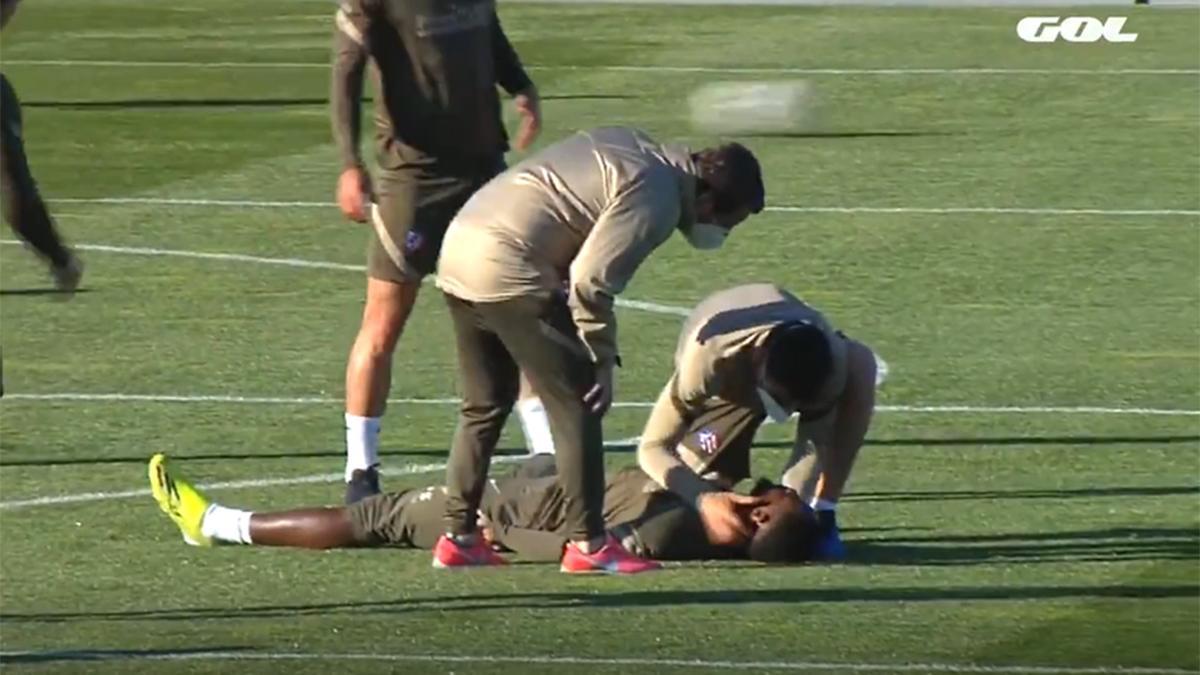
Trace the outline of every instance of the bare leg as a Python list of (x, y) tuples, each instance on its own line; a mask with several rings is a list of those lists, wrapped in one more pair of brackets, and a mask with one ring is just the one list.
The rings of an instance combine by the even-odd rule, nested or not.
[(352, 547), (364, 544), (356, 540), (347, 509), (339, 507), (305, 509), (271, 513), (255, 513), (250, 519), (250, 535), (254, 545), (323, 549)]
[(345, 500), (348, 504), (379, 492), (378, 479), (380, 419), (385, 410), (391, 382), (393, 352), (417, 300), (420, 281), (399, 281), (369, 277), (367, 285), (367, 295), (360, 330), (349, 355), (346, 372), (345, 427), (346, 459), (344, 474), (347, 484)]
[(418, 297), (420, 282), (396, 282), (369, 277), (367, 285), (367, 296), (361, 326), (349, 356), (346, 372), (346, 410), (348, 414), (366, 417), (381, 417), (384, 412), (391, 381), (392, 355)]

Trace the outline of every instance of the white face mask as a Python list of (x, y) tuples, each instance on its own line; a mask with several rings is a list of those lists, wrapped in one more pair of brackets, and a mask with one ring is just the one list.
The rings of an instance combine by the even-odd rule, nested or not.
[(682, 232), (690, 245), (699, 250), (710, 250), (719, 248), (724, 242), (730, 230), (714, 224), (697, 222)]
[(776, 423), (785, 423), (791, 417), (792, 413), (781, 405), (764, 389), (760, 387), (757, 390), (759, 397), (769, 418)]

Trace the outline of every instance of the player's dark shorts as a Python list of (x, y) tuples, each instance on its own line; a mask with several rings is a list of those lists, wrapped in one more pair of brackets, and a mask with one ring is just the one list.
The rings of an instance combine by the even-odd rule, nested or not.
[(363, 546), (406, 546), (431, 550), (439, 537), (444, 533), (443, 519), (446, 501), (446, 488), (438, 486), (372, 496), (350, 505), (347, 509), (356, 542)]
[(704, 460), (708, 471), (716, 471), (723, 475), (744, 478), (750, 476), (750, 453), (756, 433), (765, 420), (765, 415), (753, 409), (726, 400), (713, 398), (706, 401), (700, 414), (694, 419), (681, 443), (685, 448)]
[(444, 236), (451, 220), (474, 193), (505, 168), (502, 156), (491, 160), (448, 167), (434, 164), (382, 167), (375, 181), (376, 207), (370, 217), (374, 231), (368, 250), (367, 272), (370, 277), (395, 282), (418, 281), (425, 276), (434, 273)]

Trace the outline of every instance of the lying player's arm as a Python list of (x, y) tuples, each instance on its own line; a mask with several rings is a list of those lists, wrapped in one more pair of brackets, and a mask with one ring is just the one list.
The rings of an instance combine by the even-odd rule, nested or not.
[(623, 291), (640, 265), (650, 253), (668, 238), (680, 216), (679, 200), (667, 196), (678, 192), (673, 176), (666, 172), (648, 172), (621, 193), (604, 209), (571, 265), (569, 275), (571, 286), (568, 302), (580, 336), (598, 367), (612, 368), (618, 361), (616, 324), (614, 310), (615, 297)]
[(719, 491), (714, 486), (704, 480), (682, 461), (676, 449), (688, 430), (689, 423), (683, 412), (687, 406), (679, 397), (678, 376), (673, 374), (655, 403), (640, 440), (637, 452), (637, 460), (641, 469), (660, 486), (679, 496), (686, 502), (698, 510), (701, 497), (705, 494)]
[(369, 22), (368, 16), (363, 10), (361, 0), (342, 0), (335, 16), (335, 23), (330, 101), (332, 130), (336, 146), (344, 169), (363, 166), (360, 148), (361, 126), (361, 103), (365, 67), (368, 59), (366, 39)]
[(875, 405), (875, 387), (876, 362), (872, 351), (861, 343), (849, 340), (847, 352), (847, 380), (845, 390), (830, 419), (820, 419), (800, 422), (798, 434), (811, 440), (816, 450), (822, 473), (816, 498), (835, 502), (839, 499), (859, 450), (865, 441)]

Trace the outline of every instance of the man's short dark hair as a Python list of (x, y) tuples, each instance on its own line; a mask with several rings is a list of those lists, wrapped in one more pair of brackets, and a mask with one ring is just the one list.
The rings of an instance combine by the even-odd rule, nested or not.
[(824, 331), (814, 324), (807, 322), (788, 322), (775, 327), (768, 337), (765, 370), (770, 380), (777, 385), (784, 388), (793, 402), (807, 401), (816, 396), (832, 372), (833, 367), (832, 348)]
[(713, 148), (707, 148), (694, 155), (701, 184), (700, 193), (711, 192), (715, 211), (719, 213), (731, 213), (743, 207), (754, 213), (760, 213), (765, 205), (765, 190), (759, 161), (749, 149), (739, 143), (729, 143)]
[(754, 561), (771, 564), (803, 563), (813, 560), (819, 533), (818, 524), (811, 510), (802, 505), (799, 510), (788, 511), (782, 515), (778, 515), (757, 530), (748, 547), (748, 556)]

